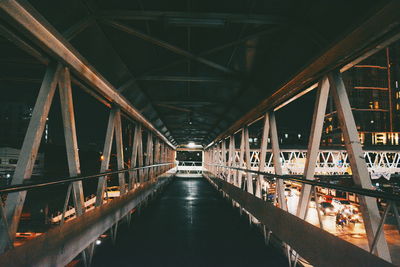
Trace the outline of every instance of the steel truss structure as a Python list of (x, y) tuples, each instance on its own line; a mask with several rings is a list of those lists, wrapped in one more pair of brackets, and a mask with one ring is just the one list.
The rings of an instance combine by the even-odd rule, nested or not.
[[(367, 167), (372, 179), (376, 179), (382, 176), (389, 180), (391, 174), (395, 174), (400, 172), (400, 151), (394, 150), (370, 150), (368, 151), (364, 151), (364, 156), (367, 166)], [(346, 150), (332, 149), (322, 149), (318, 150), (315, 174), (326, 175), (343, 175), (351, 173), (351, 167), (348, 158), (348, 154)], [(307, 150), (303, 149), (281, 149), (279, 154), (282, 167), (284, 174), (304, 174), (304, 169), (305, 161), (307, 157)], [(268, 149), (266, 151), (264, 163), (264, 171), (271, 173), (274, 173), (273, 156), (272, 150)], [(260, 162), (260, 151), (252, 149), (250, 151), (250, 156), (251, 168), (258, 171)], [(235, 158), (233, 162), (233, 166), (240, 167), (240, 154), (240, 150), (235, 150)]]
[[(208, 171), (217, 177), (261, 199), (261, 185), (265, 178), (263, 174), (272, 173), (278, 178), (285, 174), (302, 174), (304, 180), (314, 180), (314, 176), (318, 174), (339, 174), (348, 173), (350, 167), (353, 181), (357, 188), (372, 189), (370, 173), (384, 171), (395, 172), (399, 166), (399, 151), (372, 151), (364, 152), (361, 146), (345, 87), (340, 73), (336, 71), (330, 73), (319, 81), (318, 88), (313, 116), (311, 132), (307, 151), (280, 150), (275, 116), (273, 111), (267, 111), (264, 116), (263, 131), (260, 150), (250, 150), (248, 125), (236, 132), (241, 135), (240, 150), (236, 152), (235, 136), (231, 135), (220, 140), (216, 140), (212, 146), (208, 147), (205, 153), (205, 164)], [(381, 218), (375, 198), (365, 196), (359, 194), (360, 206), (371, 252), (385, 260), (391, 262), (388, 246), (382, 230), (382, 226), (386, 215)], [(345, 142), (345, 151), (336, 151), (320, 150), (320, 145), (325, 111), (329, 92), (333, 95), (334, 102), (337, 108), (341, 127)], [(303, 183), (296, 215), (304, 221), (311, 197), (315, 186)], [(276, 178), (276, 187), (275, 200), (281, 209), (287, 211), (284, 188), (284, 181)], [(272, 149), (268, 151), (267, 147), (270, 137)], [(258, 170), (258, 174), (254, 178), (251, 171)], [(297, 159), (305, 159), (303, 163), (299, 164)], [(342, 166), (338, 165), (340, 158)], [(398, 208), (394, 202), (393, 207)], [(300, 229), (292, 229), (297, 232)], [(290, 242), (287, 246), (289, 251)], [(225, 148), (228, 143), (228, 150)]]
[[(60, 63), (52, 63), (47, 68), (32, 115), (11, 184), (16, 187), (31, 177), (34, 163), (36, 158), (47, 118), (57, 86), (60, 93), (61, 107), (70, 177), (79, 177), (81, 173), (76, 133), (74, 109), (71, 86), (70, 69)], [(130, 191), (138, 189), (143, 183), (156, 182), (156, 177), (165, 172), (172, 166), (160, 163), (173, 162), (174, 154), (173, 147), (147, 130), (146, 157), (144, 162), (143, 140), (142, 135), (143, 130), (140, 122), (136, 122), (135, 132), (133, 138), (133, 145), (129, 171), (115, 173), (118, 177), (119, 190), (121, 198)], [(2, 221), (0, 228), (0, 248), (3, 252), (13, 247), (14, 241), (24, 204), (27, 190), (21, 190), (14, 192), (8, 193), (4, 206), (1, 205)], [(100, 173), (105, 173), (109, 168), (113, 141), (115, 135), (115, 140), (117, 156), (117, 170), (125, 170), (124, 161), (124, 149), (122, 137), (121, 110), (119, 106), (115, 104), (110, 111), (104, 147)], [(69, 183), (66, 196), (60, 224), (63, 225), (65, 216), (70, 199), (70, 194), (72, 197), (75, 217), (80, 217), (87, 211), (84, 199), (82, 181), (78, 179)], [(97, 193), (95, 197), (95, 207), (99, 207), (108, 202), (105, 192), (109, 175), (98, 176)], [(89, 265), (93, 249), (93, 243), (83, 253), (83, 259)], [(71, 255), (65, 258), (72, 260), (76, 255)], [(149, 168), (144, 166), (155, 166)]]
[[(54, 94), (58, 87), (61, 103), (61, 108), (69, 172), (71, 179), (63, 182), (69, 184), (58, 231), (68, 228), (70, 224), (64, 224), (69, 203), (72, 197), (73, 206), (76, 220), (82, 217), (89, 218), (101, 213), (105, 203), (108, 208), (111, 201), (107, 197), (106, 191), (108, 178), (117, 175), (120, 198), (128, 201), (132, 195), (131, 201), (134, 205), (126, 204), (132, 209), (159, 187), (158, 177), (172, 167), (175, 147), (114, 88), (92, 67), (87, 63), (79, 53), (75, 50), (35, 13), (27, 7), (15, 1), (0, 2), (0, 8), (18, 21), (19, 24), (30, 29), (30, 34), (39, 40), (53, 58), (41, 61), (48, 64), (46, 72), (42, 81), (14, 174), (12, 178), (11, 187), (23, 189), (10, 190), (2, 190), (2, 197), (6, 199), (4, 205), (0, 205), (1, 218), (0, 229), (0, 252), (8, 251), (0, 257), (0, 261), (7, 262), (9, 253), (13, 253), (13, 246), (27, 192), (22, 185), (27, 180), (31, 178), (34, 163), (37, 155)], [(96, 95), (96, 99), (106, 99), (111, 107), (107, 127), (100, 172), (96, 177), (98, 181), (93, 211), (87, 216), (85, 200), (81, 174), (75, 120), (74, 108), (71, 85), (72, 75), (87, 82), (91, 87), (86, 89)], [(85, 265), (90, 265), (96, 235), (92, 232), (90, 236), (83, 236), (84, 242), (79, 242), (80, 249), (72, 249), (68, 252), (54, 251), (41, 259), (42, 264), (49, 265), (65, 265), (81, 252)], [(132, 142), (132, 152), (128, 169), (124, 165), (124, 148), (122, 136), (122, 115), (127, 118), (136, 126)], [(129, 210), (121, 211), (114, 207), (112, 212), (120, 214), (98, 228), (97, 237), (110, 227), (114, 227), (122, 217), (130, 218)], [(106, 172), (109, 168), (114, 139), (117, 158), (117, 168), (119, 172), (110, 174)], [(138, 199), (133, 196), (145, 192), (146, 197)], [(145, 186), (152, 188), (149, 192), (143, 191)], [(143, 139), (143, 132), (147, 132), (147, 141)], [(42, 54), (33, 53), (40, 58), (44, 58)], [(60, 241), (68, 236), (59, 235)], [(43, 246), (39, 239), (35, 245)], [(144, 149), (143, 144), (148, 145)]]

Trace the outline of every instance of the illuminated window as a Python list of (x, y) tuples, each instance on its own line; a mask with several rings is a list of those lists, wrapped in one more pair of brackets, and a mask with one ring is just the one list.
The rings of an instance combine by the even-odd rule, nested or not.
[(396, 105), (396, 110), (400, 110), (400, 104), (398, 102)]
[(365, 137), (364, 133), (359, 133), (359, 139), (361, 144), (364, 144)]
[(377, 101), (374, 102), (374, 107), (375, 109), (379, 109), (379, 102)]
[(399, 133), (395, 133), (391, 132), (390, 134), (389, 132), (389, 140), (391, 145), (399, 145)]
[(380, 145), (378, 144), (386, 145), (387, 142), (386, 133), (373, 133), (373, 144)]

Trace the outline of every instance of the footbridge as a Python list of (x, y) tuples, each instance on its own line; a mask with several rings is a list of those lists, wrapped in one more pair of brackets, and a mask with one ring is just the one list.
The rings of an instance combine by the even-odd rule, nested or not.
[[(14, 147), (19, 158), (0, 159), (0, 168), (7, 168), (0, 187), (0, 266), (332, 266), (387, 266), (400, 265), (399, 175), (400, 171), (399, 119), (400, 37), (400, 3), (395, 1), (337, 1), (326, 3), (315, 1), (124, 1), (79, 0), (65, 1), (35, 0), (0, 0), (0, 98), (1, 147)], [(372, 86), (354, 86), (346, 77), (358, 79), (354, 69), (373, 69), (367, 76)], [(367, 145), (363, 128), (366, 120), (371, 132), (379, 130), (380, 125), (391, 128), (374, 139), (375, 144)], [(377, 98), (382, 94), (389, 94), (387, 101), (364, 100), (361, 91)], [(380, 70), (390, 76), (382, 83), (376, 78)], [(44, 159), (42, 175), (33, 175)], [(355, 107), (351, 99), (358, 99), (364, 108)], [(339, 136), (335, 147), (329, 133)], [(335, 110), (327, 114), (327, 107)]]

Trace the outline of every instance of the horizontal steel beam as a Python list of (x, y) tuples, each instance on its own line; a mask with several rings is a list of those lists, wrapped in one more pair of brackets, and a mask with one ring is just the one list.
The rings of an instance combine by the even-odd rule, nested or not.
[(281, 240), (287, 244), (302, 257), (315, 266), (387, 266), (394, 266), (382, 259), (366, 251), (307, 222), (275, 206), (271, 203), (265, 201), (223, 180), (216, 178), (209, 173), (204, 175), (212, 184), (225, 193), (245, 210), (251, 214), (276, 236)]
[[(382, 44), (389, 45), (388, 38), (392, 42), (400, 38), (399, 32), (400, 20), (400, 16), (398, 16), (398, 10), (400, 10), (400, 1), (390, 1), (373, 15), (367, 19), (359, 26), (331, 46), (292, 78), (286, 82), (269, 97), (263, 100), (238, 120), (225, 131), (217, 136), (214, 140), (219, 140), (233, 133), (242, 127), (250, 123), (254, 120), (263, 115), (266, 111), (271, 110), (288, 100), (315, 82), (324, 75), (337, 68), (340, 68), (360, 57), (372, 50), (377, 51), (376, 48)], [(396, 39), (392, 37), (396, 35)]]
[(190, 23), (195, 22), (199, 25), (203, 24), (206, 25), (220, 24), (231, 23), (258, 24), (263, 24), (272, 25), (281, 24), (287, 22), (287, 18), (281, 16), (265, 14), (266, 15), (250, 14), (209, 13), (189, 12), (149, 11), (127, 10), (114, 10), (112, 11), (104, 11), (96, 13), (98, 16), (111, 19), (126, 20), (146, 20), (168, 22), (173, 24), (176, 23)]
[(16, 26), (20, 27), (22, 32), (26, 34), (44, 49), (71, 68), (74, 73), (109, 101), (120, 107), (126, 113), (158, 136), (171, 147), (175, 149), (175, 146), (160, 132), (136, 109), (102, 76), (98, 73), (62, 35), (58, 32), (31, 6), (27, 2), (21, 3), (15, 0), (0, 1), (0, 9), (7, 14)]
[(135, 80), (142, 81), (158, 81), (179, 82), (221, 82), (225, 83), (232, 82), (239, 82), (239, 80), (237, 79), (230, 79), (226, 77), (218, 77), (198, 76), (152, 76), (148, 75), (150, 76), (145, 76), (139, 77)]
[(129, 192), (97, 208), (85, 213), (79, 217), (64, 224), (64, 225), (52, 228), (46, 233), (38, 237), (27, 242), (23, 245), (10, 250), (0, 256), (0, 266), (65, 266), (70, 262), (82, 251), (86, 248), (111, 227), (129, 213), (151, 194), (169, 181), (171, 177), (164, 177), (155, 182), (146, 182), (143, 186)]
[(181, 48), (152, 36), (139, 31), (131, 27), (115, 21), (109, 20), (103, 20), (102, 22), (108, 25), (126, 33), (134, 36), (148, 42), (161, 47), (172, 52), (183, 56), (187, 58), (198, 62), (225, 73), (234, 74), (235, 71), (227, 67), (226, 67), (202, 57), (194, 54)]

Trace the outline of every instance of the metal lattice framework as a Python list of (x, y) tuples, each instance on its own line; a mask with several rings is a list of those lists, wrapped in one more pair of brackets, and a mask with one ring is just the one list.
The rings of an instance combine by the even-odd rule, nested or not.
[[(240, 150), (236, 151), (234, 134), (217, 141), (205, 151), (205, 163), (207, 168), (212, 174), (230, 184), (261, 199), (261, 187), (264, 180), (263, 173), (273, 173), (278, 178), (285, 174), (301, 174), (304, 180), (314, 180), (315, 174), (350, 174), (356, 187), (371, 190), (372, 186), (370, 176), (381, 173), (387, 176), (397, 171), (399, 167), (399, 151), (363, 151), (361, 145), (345, 87), (340, 73), (336, 71), (324, 77), (319, 81), (311, 128), (311, 132), (307, 151), (303, 150), (280, 150), (275, 115), (273, 111), (267, 111), (264, 116), (261, 144), (259, 150), (250, 150), (249, 137), (249, 130), (247, 125), (237, 132), (241, 135)], [(372, 253), (390, 262), (391, 258), (386, 240), (382, 230), (388, 211), (393, 208), (398, 215), (397, 203), (389, 204), (382, 218), (377, 205), (376, 199), (359, 194), (358, 197), (369, 246)], [(329, 93), (331, 93), (338, 112), (338, 116), (345, 143), (345, 150), (320, 150), (320, 146), (324, 117)], [(304, 220), (312, 194), (317, 200), (315, 185), (303, 184), (297, 208), (297, 216)], [(285, 197), (285, 187), (283, 179), (276, 179), (274, 199), (281, 209), (288, 211), (287, 203)], [(291, 254), (291, 243), (286, 243), (287, 254)], [(267, 151), (268, 139), (271, 140), (271, 150)], [(250, 171), (259, 171), (255, 178)], [(321, 228), (323, 228), (320, 216), (318, 216)], [(225, 148), (228, 142), (228, 150)]]
[[(364, 151), (364, 156), (367, 166), (367, 167), (372, 179), (376, 179), (383, 175), (387, 179), (389, 179), (391, 174), (400, 173), (400, 151), (386, 150), (388, 151), (379, 151), (371, 150), (369, 151)], [(348, 159), (348, 154), (346, 150), (335, 150), (320, 150), (318, 151), (315, 174), (328, 175), (338, 175), (351, 174), (351, 170), (350, 163)], [(284, 175), (285, 174), (304, 174), (304, 167), (307, 156), (307, 150), (287, 149), (280, 149), (280, 158)], [(273, 154), (271, 150), (267, 150), (264, 163), (264, 170), (270, 173), (274, 173)], [(250, 156), (251, 168), (258, 171), (260, 163), (260, 151), (252, 149), (250, 151)], [(233, 162), (233, 166), (238, 167), (244, 167), (240, 165), (240, 151), (235, 150), (235, 157)]]

